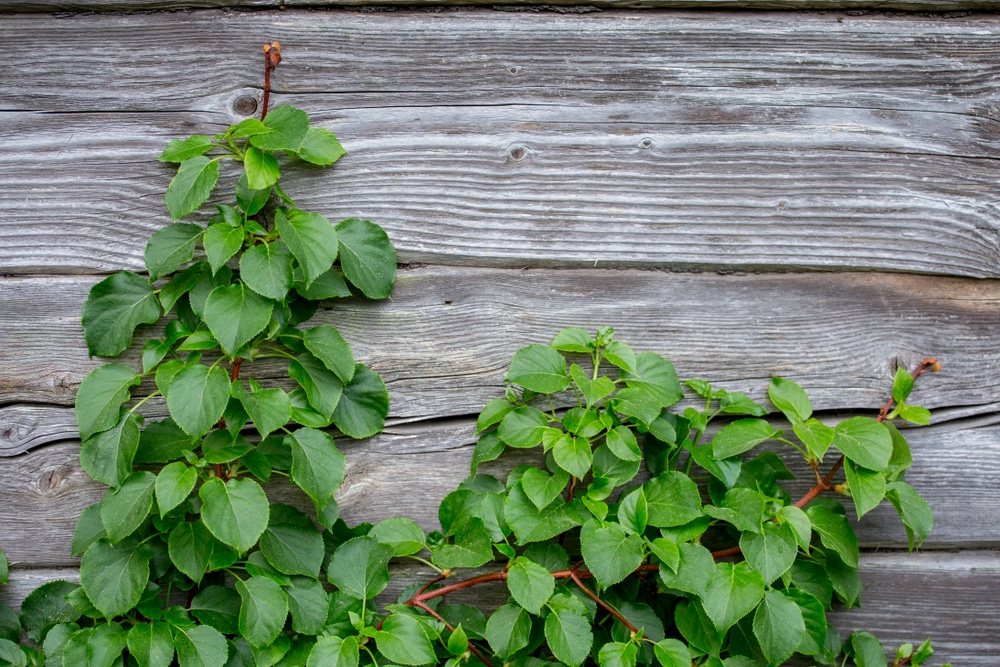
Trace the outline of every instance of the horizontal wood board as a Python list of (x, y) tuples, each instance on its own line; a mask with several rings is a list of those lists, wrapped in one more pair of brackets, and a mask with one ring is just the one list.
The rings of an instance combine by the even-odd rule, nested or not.
[[(843, 637), (857, 628), (874, 633), (890, 650), (904, 642), (918, 643), (929, 636), (933, 639), (935, 654), (931, 664), (936, 665), (949, 661), (957, 667), (995, 667), (995, 655), (1000, 654), (1000, 640), (994, 629), (1000, 610), (995, 583), (1000, 574), (1000, 552), (980, 552), (976, 553), (866, 554), (861, 560), (860, 571), (863, 584), (862, 607), (847, 611), (835, 611), (829, 619)], [(55, 579), (78, 581), (78, 571), (71, 568), (60, 569), (12, 570), (11, 586), (0, 589), (0, 600), (16, 606), (36, 586)], [(393, 581), (379, 599), (383, 604), (393, 602), (405, 585), (429, 580), (428, 570), (417, 565), (393, 564)], [(448, 601), (469, 604), (497, 606), (505, 601), (505, 591), (500, 585), (485, 585), (450, 595)]]
[(1, 181), (0, 271), (10, 274), (103, 272), (140, 267), (147, 235), (169, 222), (161, 198), (172, 171), (154, 159), (170, 137), (214, 132), (242, 117), (234, 112), (237, 99), (260, 95), (260, 43), (279, 38), (287, 56), (275, 76), (275, 103), (298, 103), (339, 135), (350, 152), (333, 170), (301, 170), (287, 188), (301, 206), (337, 218), (361, 216), (385, 225), (404, 262), (506, 266), (649, 266), (682, 268), (887, 270), (975, 277), (1000, 276), (1000, 221), (994, 195), (1000, 99), (992, 83), (1000, 74), (1000, 18), (988, 14), (940, 21), (921, 17), (846, 17), (829, 14), (619, 11), (573, 16), (472, 11), (371, 14), (339, 11), (231, 12), (208, 10), (182, 14), (5, 17), (0, 34), (11, 51), (28, 55), (10, 72), (0, 96)]

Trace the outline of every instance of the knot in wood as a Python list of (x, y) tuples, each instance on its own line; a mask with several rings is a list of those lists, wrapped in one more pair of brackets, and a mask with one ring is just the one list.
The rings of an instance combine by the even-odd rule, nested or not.
[(234, 100), (233, 105), (234, 112), (243, 116), (250, 116), (257, 112), (258, 103), (256, 98), (250, 95), (241, 95)]
[(512, 148), (510, 152), (510, 157), (514, 160), (519, 160), (523, 159), (526, 154), (526, 149), (520, 146)]

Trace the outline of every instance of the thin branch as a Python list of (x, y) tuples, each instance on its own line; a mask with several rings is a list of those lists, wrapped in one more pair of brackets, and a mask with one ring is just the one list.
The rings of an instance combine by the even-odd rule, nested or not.
[[(450, 624), (440, 615), (434, 610), (423, 602), (415, 602), (411, 605), (423, 610), (442, 623), (447, 627), (449, 631), (454, 632), (455, 628)], [(475, 647), (471, 640), (467, 640), (468, 649), (488, 667), (493, 667), (492, 663)]]
[(263, 121), (268, 111), (270, 93), (271, 91), (271, 72), (273, 72), (281, 61), (280, 46), (279, 42), (273, 42), (263, 45), (265, 64), (262, 109), (260, 118)]
[(639, 630), (632, 624), (619, 612), (599, 597), (587, 587), (583, 583), (575, 570), (570, 570), (570, 578), (578, 587), (601, 607), (607, 611), (626, 626), (634, 635)]

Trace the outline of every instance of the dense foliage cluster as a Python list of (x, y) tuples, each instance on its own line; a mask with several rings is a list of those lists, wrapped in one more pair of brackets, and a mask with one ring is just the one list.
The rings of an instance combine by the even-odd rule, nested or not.
[[(932, 362), (896, 376), (891, 398), (877, 418), (855, 417), (834, 423), (816, 418), (803, 389), (776, 376), (767, 390), (773, 409), (699, 379), (680, 382), (671, 363), (656, 353), (634, 351), (607, 329), (563, 329), (549, 345), (529, 345), (513, 355), (505, 396), (489, 402), (479, 417), (470, 476), (439, 504), (440, 530), (428, 533), (404, 516), (352, 527), (341, 518), (334, 495), (344, 479), (345, 461), (328, 429), (361, 439), (381, 431), (389, 406), (386, 386), (330, 324), (307, 325), (322, 300), (354, 296), (386, 298), (395, 280), (395, 251), (381, 227), (355, 218), (332, 224), (321, 215), (299, 209), (278, 183), (284, 162), (330, 165), (345, 153), (330, 131), (311, 125), (305, 112), (285, 106), (266, 114), (242, 121), (221, 134), (172, 141), (159, 159), (179, 165), (165, 198), (174, 223), (153, 234), (144, 254), (148, 275), (120, 272), (94, 285), (82, 313), (90, 354), (113, 358), (128, 350), (138, 327), (155, 324), (135, 367), (119, 361), (101, 365), (82, 381), (76, 403), (83, 469), (109, 488), (103, 500), (84, 511), (73, 534), (72, 553), (81, 557), (80, 583), (53, 580), (27, 596), (19, 614), (0, 603), (0, 665), (67, 667), (347, 667), (405, 665), (667, 667), (771, 667), (798, 655), (817, 664), (887, 667), (885, 650), (873, 635), (858, 631), (843, 641), (826, 617), (837, 601), (851, 607), (860, 601), (859, 545), (843, 504), (826, 491), (849, 496), (859, 519), (886, 499), (898, 510), (913, 549), (934, 524), (929, 506), (904, 479), (912, 458), (895, 417), (926, 424), (928, 413), (907, 403), (914, 381)], [(235, 201), (201, 224), (176, 221), (198, 211), (215, 190), (223, 161), (236, 164)], [(406, 587), (392, 605), (384, 599), (394, 559), (414, 559), (428, 567), (428, 579)], [(805, 461), (817, 478), (808, 493), (797, 499), (783, 485), (794, 476), (772, 445)], [(449, 594), (493, 582), (510, 594), (493, 606), (448, 601)], [(923, 665), (932, 652), (928, 643), (899, 647), (894, 665)], [(300, 492), (289, 504), (273, 501), (273, 478), (287, 478)], [(503, 465), (507, 449), (536, 450), (535, 464)], [(169, 417), (146, 420), (138, 409), (153, 400)], [(0, 583), (8, 583), (8, 563), (0, 551)]]

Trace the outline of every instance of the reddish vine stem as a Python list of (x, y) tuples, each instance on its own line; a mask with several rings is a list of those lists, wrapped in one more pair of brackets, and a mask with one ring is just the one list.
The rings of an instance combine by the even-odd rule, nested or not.
[[(434, 610), (423, 602), (415, 602), (413, 605), (423, 610), (441, 622), (447, 627), (449, 631), (454, 632), (456, 629)], [(475, 647), (471, 640), (467, 640), (468, 649), (488, 667), (493, 667), (492, 663)]]
[(607, 611), (626, 626), (633, 634), (638, 632), (638, 629), (632, 624), (619, 612), (610, 605), (604, 601), (583, 584), (576, 570), (570, 570), (570, 579), (587, 595), (592, 599), (601, 607)]
[(268, 111), (269, 100), (271, 89), (271, 72), (273, 72), (281, 61), (280, 46), (279, 42), (271, 42), (262, 46), (265, 60), (264, 79), (261, 119), (263, 121)]

